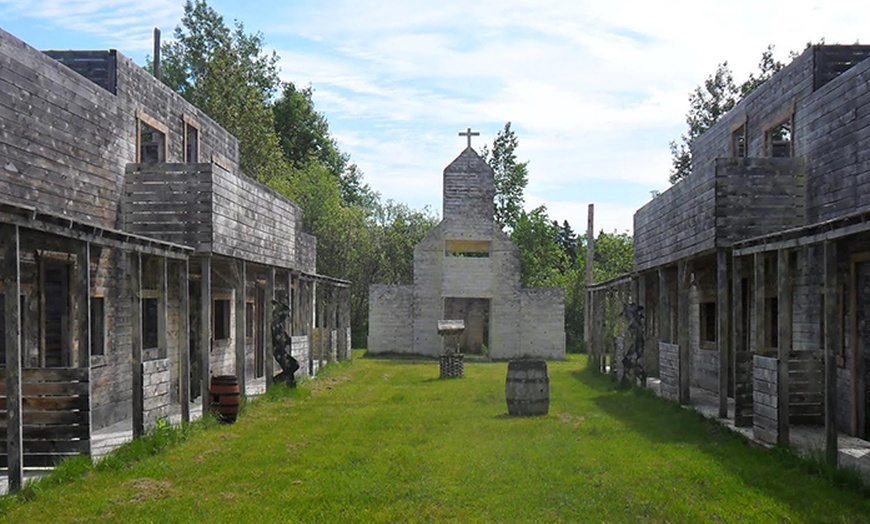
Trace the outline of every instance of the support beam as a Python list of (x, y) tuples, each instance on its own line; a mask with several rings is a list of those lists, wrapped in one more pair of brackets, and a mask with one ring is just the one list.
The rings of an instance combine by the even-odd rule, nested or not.
[(825, 442), (825, 453), (826, 461), (829, 465), (836, 466), (838, 461), (838, 449), (836, 419), (837, 401), (837, 357), (840, 352), (839, 316), (836, 243), (832, 240), (824, 242), (825, 322)]
[(19, 298), (21, 293), (20, 248), (19, 226), (5, 224), (0, 226), (0, 255), (3, 259), (4, 307), (6, 362), (6, 442), (9, 492), (19, 491), (23, 484), (23, 440), (22, 417), (22, 389), (21, 374), (22, 370), (21, 323), (21, 303)]
[(717, 325), (717, 340), (719, 363), (719, 382), (718, 393), (719, 397), (718, 416), (723, 419), (728, 417), (728, 386), (729, 376), (728, 372), (730, 357), (730, 325), (731, 319), (730, 296), (731, 284), (729, 270), (729, 252), (725, 249), (718, 249), (717, 254), (717, 299), (716, 303)]
[(748, 300), (746, 296), (748, 289), (744, 287), (743, 268), (745, 264), (743, 257), (734, 256), (732, 263), (732, 312), (732, 356), (731, 363), (733, 372), (735, 409), (734, 422), (736, 427), (748, 427), (753, 425), (753, 419), (751, 360), (751, 352), (748, 345), (746, 326)]
[(138, 252), (129, 253), (129, 263), (130, 269), (128, 274), (131, 297), (132, 351), (131, 359), (132, 365), (132, 429), (134, 438), (144, 435), (144, 402), (142, 353), (143, 345), (142, 304), (141, 296), (142, 284), (142, 255)]
[(777, 445), (784, 447), (789, 447), (789, 356), (792, 350), (793, 340), (793, 275), (790, 251), (782, 249), (777, 252), (777, 281), (778, 311), (777, 354), (778, 358), (777, 369), (778, 386), (777, 415), (778, 424), (777, 433)]
[(765, 299), (766, 285), (766, 277), (764, 255), (763, 253), (756, 253), (753, 257), (754, 278), (753, 283), (754, 296), (753, 349), (755, 354), (765, 354), (768, 337), (766, 330), (766, 303)]
[(678, 263), (678, 323), (679, 367), (679, 403), (686, 406), (690, 401), (690, 362), (689, 339), (689, 297), (691, 273), (688, 261), (683, 260)]
[(73, 351), (72, 362), (73, 367), (88, 368), (90, 363), (90, 349), (91, 345), (90, 332), (90, 242), (77, 242), (75, 247), (76, 259), (70, 284), (70, 295), (72, 310)]
[(168, 260), (165, 256), (158, 258), (158, 276), (159, 280), (158, 285), (158, 326), (157, 330), (158, 344), (158, 353), (157, 358), (167, 358), (169, 353), (168, 348), (168, 302), (169, 298), (168, 285)]
[(586, 240), (586, 283), (587, 289), (585, 293), (584, 322), (584, 341), (589, 359), (589, 365), (596, 369), (598, 363), (594, 346), (595, 342), (593, 334), (595, 329), (594, 309), (595, 304), (594, 297), (594, 293), (588, 290), (588, 286), (593, 285), (594, 241), (594, 204), (588, 204), (588, 210)]
[(266, 273), (265, 304), (264, 320), (265, 322), (263, 335), (264, 339), (264, 366), (265, 384), (267, 389), (271, 386), (274, 374), (274, 353), (272, 333), (273, 331), (273, 323), (275, 292), (275, 286), (276, 272), (274, 267), (269, 267)]
[(661, 268), (658, 270), (659, 296), (659, 338), (660, 342), (669, 343), (673, 342), (671, 335), (671, 300), (666, 269)]
[(246, 266), (245, 260), (237, 260), (238, 275), (236, 281), (235, 297), (236, 295), (235, 308), (235, 372), (238, 379), (240, 392), (243, 397), (246, 395), (246, 364), (245, 360), (246, 346)]
[(200, 261), (201, 267), (201, 287), (200, 322), (201, 358), (201, 392), (202, 412), (204, 416), (210, 410), (210, 380), (211, 376), (210, 363), (210, 356), (212, 345), (212, 259), (210, 255), (203, 255)]
[(189, 287), (190, 275), (189, 260), (184, 260), (179, 263), (179, 285), (178, 289), (180, 300), (179, 352), (179, 399), (181, 406), (182, 423), (190, 423), (190, 366), (190, 347), (190, 294)]

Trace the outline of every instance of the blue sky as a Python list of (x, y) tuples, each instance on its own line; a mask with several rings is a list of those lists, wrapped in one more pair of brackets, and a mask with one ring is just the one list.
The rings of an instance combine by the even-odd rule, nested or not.
[[(384, 197), (441, 212), (441, 172), (466, 146), (458, 132), (469, 126), (482, 134), (472, 142), (476, 149), (491, 141), (508, 120), (520, 139), (519, 159), (529, 161), (530, 182), (526, 190), (526, 208), (547, 205), (551, 219), (568, 220), (576, 231), (585, 229), (587, 203), (596, 204), (596, 229), (631, 231), (633, 212), (650, 199), (650, 191), (667, 189), (670, 160), (668, 142), (683, 133), (688, 93), (727, 59), (739, 83), (754, 68), (767, 44), (776, 44), (776, 57), (785, 60), (789, 50), (801, 50), (808, 41), (846, 44), (870, 41), (870, 3), (863, 1), (682, 1), (452, 1), (239, 1), (213, 0), (209, 3), (230, 22), (238, 18), (249, 32), (262, 32), (268, 48), (279, 53), (282, 79), (313, 86), (316, 106), (327, 118), (340, 147), (364, 170), (366, 181)], [(141, 64), (150, 52), (153, 27), (160, 27), (165, 41), (182, 18), (182, 0), (0, 0), (0, 27), (40, 49), (117, 49)]]

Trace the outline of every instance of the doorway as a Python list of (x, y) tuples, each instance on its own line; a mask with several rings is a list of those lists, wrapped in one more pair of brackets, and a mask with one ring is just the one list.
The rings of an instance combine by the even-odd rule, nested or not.
[(460, 351), (465, 354), (480, 355), (489, 355), (489, 328), (490, 300), (481, 298), (444, 298), (444, 320), (463, 320), (466, 328), (460, 338)]

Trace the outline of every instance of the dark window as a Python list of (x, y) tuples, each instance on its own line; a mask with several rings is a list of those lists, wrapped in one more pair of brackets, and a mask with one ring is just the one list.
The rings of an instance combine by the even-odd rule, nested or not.
[(165, 134), (140, 120), (139, 123), (139, 163), (156, 163), (165, 162)]
[(199, 131), (195, 126), (185, 123), (185, 163), (197, 163), (199, 160), (199, 139), (198, 135)]
[(765, 299), (765, 325), (766, 337), (765, 346), (768, 348), (774, 348), (778, 347), (778, 299), (775, 297)]
[(214, 322), (213, 329), (213, 335), (215, 340), (225, 340), (230, 338), (230, 300), (214, 300), (213, 315)]
[(44, 346), (44, 367), (62, 367), (71, 365), (71, 356), (68, 350), (68, 288), (69, 266), (65, 263), (46, 261), (43, 268), (43, 292), (42, 331)]
[(105, 355), (105, 302), (103, 297), (91, 297), (90, 302), (90, 355)]
[(248, 341), (252, 341), (254, 337), (254, 319), (255, 321), (254, 302), (246, 302), (245, 315), (246, 315), (245, 319), (246, 339)]
[(745, 123), (732, 133), (731, 138), (731, 151), (733, 157), (744, 158), (747, 156), (746, 141), (746, 127)]
[(791, 117), (773, 127), (767, 131), (766, 136), (767, 150), (770, 157), (791, 157), (793, 153), (792, 147), (793, 141), (792, 126), (793, 128)]
[(717, 339), (716, 302), (704, 302), (700, 304), (700, 342), (715, 343)]
[(157, 298), (142, 298), (142, 321), (143, 343), (143, 349), (150, 349), (157, 348), (159, 344), (158, 339), (158, 320), (159, 304)]

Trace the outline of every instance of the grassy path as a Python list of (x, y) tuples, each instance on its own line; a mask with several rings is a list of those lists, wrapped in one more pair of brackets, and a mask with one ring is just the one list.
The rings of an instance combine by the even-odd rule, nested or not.
[(756, 450), (704, 418), (642, 392), (617, 390), (609, 380), (586, 372), (584, 358), (550, 364), (551, 404), (548, 417), (518, 419), (505, 416), (504, 385), (506, 363), (467, 364), (464, 379), (440, 381), (436, 363), (360, 358), (337, 367), (307, 386), (311, 392), (259, 401), (234, 426), (206, 428), (172, 449), (121, 470), (85, 474), (80, 480), (41, 491), (34, 502), (6, 504), (0, 515), (7, 522), (131, 521), (182, 522), (438, 521), (641, 522), (870, 522), (870, 497), (807, 474), (805, 465), (787, 456)]

